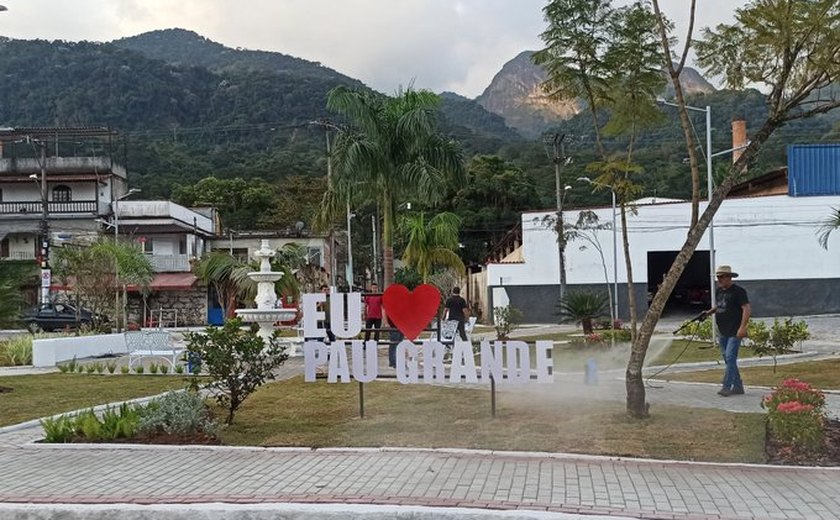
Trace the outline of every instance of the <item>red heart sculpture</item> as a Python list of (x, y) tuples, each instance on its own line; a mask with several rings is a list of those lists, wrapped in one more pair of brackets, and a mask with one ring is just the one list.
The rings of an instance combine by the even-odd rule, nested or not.
[(415, 288), (413, 292), (409, 291), (404, 285), (396, 284), (388, 287), (383, 295), (383, 305), (389, 321), (402, 332), (406, 339), (414, 340), (436, 315), (440, 304), (441, 296), (439, 290), (433, 285), (423, 284)]

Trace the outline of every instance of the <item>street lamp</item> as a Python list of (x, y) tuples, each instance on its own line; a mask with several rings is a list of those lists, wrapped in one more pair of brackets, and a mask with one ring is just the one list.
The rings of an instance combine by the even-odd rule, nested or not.
[[(711, 107), (707, 105), (704, 109), (687, 105), (683, 106), (688, 110), (705, 113), (706, 127), (706, 156), (707, 178), (707, 195), (708, 203), (711, 204), (713, 187), (712, 159), (716, 154), (712, 154), (711, 147)], [(711, 218), (709, 225), (710, 277), (710, 294), (711, 306), (715, 306), (716, 298), (715, 257), (714, 236), (714, 217)], [(664, 105), (674, 107), (681, 106), (658, 97), (657, 102)], [(713, 314), (712, 339), (713, 344), (716, 340), (716, 334)]]
[(114, 229), (115, 243), (118, 239), (119, 225), (119, 201), (123, 200), (136, 193), (139, 193), (143, 190), (136, 188), (131, 188), (128, 192), (114, 199)]
[(613, 260), (614, 266), (613, 273), (614, 277), (613, 298), (613, 328), (616, 319), (618, 319), (618, 290), (617, 267), (617, 226), (616, 195), (613, 186), (598, 183), (592, 180), (588, 177), (578, 177), (576, 181), (585, 182), (593, 186), (602, 187), (606, 187), (610, 189), (612, 198), (612, 223), (613, 245)]

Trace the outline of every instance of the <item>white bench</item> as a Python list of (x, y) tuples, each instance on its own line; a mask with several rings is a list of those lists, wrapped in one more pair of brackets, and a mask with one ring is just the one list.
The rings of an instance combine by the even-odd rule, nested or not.
[(185, 349), (175, 344), (172, 339), (169, 333), (165, 331), (126, 331), (125, 336), (126, 345), (129, 355), (129, 369), (137, 361), (143, 358), (150, 357), (161, 358), (168, 362), (174, 370), (179, 358), (184, 353)]
[[(440, 341), (444, 344), (452, 344), (458, 334), (457, 329), (458, 324), (457, 320), (445, 320), (441, 322), (440, 331)], [(472, 337), (471, 335), (477, 321), (477, 317), (470, 317), (465, 324), (465, 330), (468, 341), (472, 342)], [(427, 339), (438, 340), (437, 331), (431, 331)], [(436, 327), (436, 322), (432, 322), (432, 328)]]

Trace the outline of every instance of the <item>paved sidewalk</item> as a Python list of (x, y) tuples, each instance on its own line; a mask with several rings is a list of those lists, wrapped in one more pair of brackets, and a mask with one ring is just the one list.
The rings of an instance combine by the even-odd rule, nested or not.
[(538, 454), (409, 450), (312, 450), (109, 446), (89, 447), (29, 447), (0, 450), (0, 502), (105, 504), (110, 503), (266, 503), (277, 502), (390, 504), (497, 509), (516, 509), (629, 516), (641, 518), (680, 519), (719, 518), (769, 518), (836, 519), (840, 506), (840, 474), (839, 470), (681, 463)]

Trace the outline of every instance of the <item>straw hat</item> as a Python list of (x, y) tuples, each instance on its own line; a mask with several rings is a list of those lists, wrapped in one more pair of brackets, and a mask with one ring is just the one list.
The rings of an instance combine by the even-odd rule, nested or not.
[(728, 275), (733, 278), (737, 278), (739, 276), (737, 272), (733, 272), (731, 266), (727, 265), (721, 265), (717, 267), (715, 274), (717, 276)]

